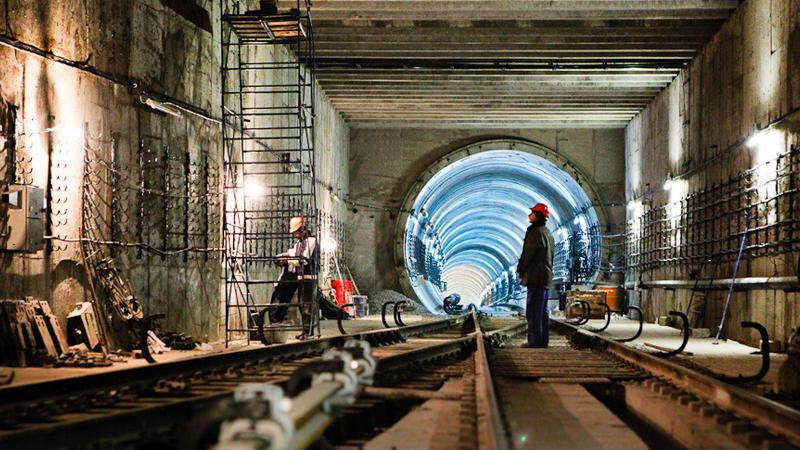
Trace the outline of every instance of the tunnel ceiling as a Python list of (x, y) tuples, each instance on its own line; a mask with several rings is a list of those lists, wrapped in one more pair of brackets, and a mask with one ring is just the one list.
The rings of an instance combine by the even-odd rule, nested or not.
[[(739, 2), (730, 0), (314, 0), (313, 7), (319, 81), (338, 111), (354, 126), (483, 127), (540, 127), (547, 126), (622, 127), (656, 95), (713, 35)], [(282, 8), (293, 7), (295, 0), (279, 2)]]
[[(528, 221), (529, 208), (539, 202), (545, 202), (552, 212), (547, 226), (553, 232), (557, 246), (572, 245), (562, 241), (569, 235), (572, 241), (582, 241), (575, 233), (588, 237), (594, 231), (593, 239), (600, 239), (596, 234), (598, 219), (587, 194), (574, 179), (551, 162), (533, 154), (511, 150), (490, 150), (464, 157), (439, 170), (422, 188), (413, 203), (413, 210), (406, 223), (404, 235), (405, 263), (412, 286), (418, 298), (433, 312), (438, 312), (443, 297), (452, 293), (460, 294), (464, 304), (473, 303), (480, 306), (518, 301), (520, 289), (515, 271)], [(565, 266), (564, 254), (556, 256), (554, 275), (559, 276), (559, 265)]]

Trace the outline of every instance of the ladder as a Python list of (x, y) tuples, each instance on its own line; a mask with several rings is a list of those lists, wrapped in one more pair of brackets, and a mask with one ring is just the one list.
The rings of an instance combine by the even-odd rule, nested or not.
[[(289, 11), (260, 10), (246, 11), (236, 0), (221, 0), (222, 95), (224, 182), (224, 219), (223, 223), (224, 257), (225, 342), (242, 338), (248, 342), (257, 336), (262, 326), (264, 331), (299, 331), (307, 335), (320, 334), (317, 298), (317, 281), (319, 261), (304, 261), (311, 266), (311, 273), (302, 280), (286, 281), (280, 279), (279, 254), (294, 246), (295, 242), (288, 228), (290, 218), (298, 216), (306, 218), (310, 230), (316, 230), (318, 223), (316, 196), (314, 137), (314, 42), (309, 0), (298, 0)], [(289, 314), (309, 307), (311, 316), (302, 315), (300, 324), (267, 324), (268, 312), (276, 307), (269, 303), (278, 281), (313, 286), (313, 299), (310, 306), (299, 300), (281, 305), (289, 307)]]

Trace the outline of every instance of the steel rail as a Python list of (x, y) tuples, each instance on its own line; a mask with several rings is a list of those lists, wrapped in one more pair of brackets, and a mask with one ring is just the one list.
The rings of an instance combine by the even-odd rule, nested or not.
[(582, 340), (591, 347), (600, 347), (606, 352), (614, 355), (656, 376), (661, 377), (673, 384), (711, 402), (721, 408), (748, 418), (758, 425), (776, 434), (783, 436), (794, 445), (800, 445), (800, 411), (703, 374), (665, 359), (649, 354), (580, 328), (561, 320), (551, 318), (551, 324), (559, 331)]
[[(478, 331), (476, 336), (477, 343), (475, 355), (475, 385), (477, 410), (478, 448), (482, 450), (503, 449), (511, 449), (507, 434), (501, 418), (502, 416), (493, 381), (485, 346), (489, 341), (482, 332)], [(519, 329), (519, 325), (503, 328), (513, 332)]]
[(75, 397), (121, 387), (141, 385), (163, 379), (214, 371), (225, 368), (274, 360), (300, 357), (323, 352), (331, 348), (341, 346), (347, 339), (360, 339), (369, 341), (373, 345), (396, 341), (459, 325), (470, 319), (471, 315), (465, 315), (429, 322), (424, 322), (403, 327), (396, 327), (270, 346), (251, 349), (225, 352), (199, 357), (167, 362), (121, 370), (0, 388), (0, 397), (3, 409), (19, 403), (29, 404), (36, 401)]
[[(475, 358), (475, 387), (478, 411), (479, 449), (498, 449), (511, 448), (501, 418), (500, 409), (494, 389), (484, 346), (489, 340), (476, 326), (476, 330), (466, 336), (452, 339), (445, 342), (403, 352), (399, 354), (380, 358), (376, 370), (376, 374), (390, 374), (413, 365), (435, 360), (472, 350)], [(334, 422), (332, 415), (320, 409), (308, 422), (311, 426), (293, 438), (289, 446), (290, 449), (308, 447), (324, 434), (325, 429)], [(524, 323), (512, 325), (495, 331), (494, 335), (500, 335), (508, 332), (515, 334)], [(473, 323), (477, 324), (478, 316), (472, 312)], [(317, 406), (325, 399), (317, 399)]]
[[(83, 411), (63, 412), (73, 416), (72, 420), (46, 422), (36, 421), (20, 429), (0, 429), (0, 446), (4, 449), (50, 448), (63, 440), (66, 434), (80, 426), (75, 444), (122, 436), (132, 436), (142, 432), (142, 426), (152, 435), (176, 425), (176, 421), (194, 416), (197, 411), (230, 396), (239, 380), (211, 380), (205, 385), (193, 385), (187, 393), (151, 394), (138, 397), (134, 402), (123, 400), (105, 407), (91, 404), (93, 396), (129, 386), (152, 384), (158, 380), (187, 376), (191, 377), (221, 369), (312, 355), (334, 347), (341, 347), (348, 339), (363, 339), (377, 345), (402, 341), (408, 338), (460, 326), (473, 319), (471, 313), (433, 322), (425, 322), (400, 328), (383, 329), (243, 351), (235, 351), (186, 360), (144, 366), (132, 369), (0, 389), (0, 396), (3, 400), (3, 409), (16, 406), (5, 399), (13, 399), (17, 404), (34, 405), (52, 404), (61, 400), (79, 402), (93, 417), (74, 418)], [(35, 399), (29, 394), (46, 385)], [(108, 410), (105, 415), (97, 415), (99, 410)], [(71, 387), (80, 388), (82, 392), (72, 391)], [(270, 378), (268, 373), (260, 378)], [(279, 374), (271, 378), (280, 378)], [(93, 385), (94, 381), (102, 385)]]

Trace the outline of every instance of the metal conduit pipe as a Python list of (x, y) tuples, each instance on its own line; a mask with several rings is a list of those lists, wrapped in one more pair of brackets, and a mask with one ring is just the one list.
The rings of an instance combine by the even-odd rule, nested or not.
[(588, 307), (588, 302), (581, 300), (574, 300), (569, 306), (568, 304), (567, 310), (572, 303), (577, 303), (581, 308), (581, 317), (576, 320), (568, 320), (567, 322), (574, 325), (581, 325), (587, 322), (589, 314)]
[(607, 303), (600, 303), (600, 305), (604, 307), (606, 320), (605, 325), (600, 328), (587, 327), (586, 329), (593, 332), (598, 333), (604, 331), (610, 325), (611, 313), (612, 312), (610, 307), (609, 307)]
[(353, 303), (347, 303), (339, 307), (337, 318), (337, 325), (341, 335), (345, 335), (347, 333), (342, 324), (342, 321), (347, 313), (346, 314), (345, 308), (349, 307), (353, 307), (356, 305)]
[(770, 365), (769, 338), (768, 332), (764, 326), (755, 322), (744, 321), (740, 324), (742, 328), (752, 328), (757, 330), (761, 338), (760, 353), (762, 357), (762, 363), (760, 369), (756, 374), (747, 376), (739, 374), (738, 376), (733, 377), (722, 374), (714, 374), (715, 377), (723, 381), (731, 383), (752, 383), (760, 381), (768, 373)]
[(577, 325), (582, 325), (587, 324), (591, 317), (591, 308), (588, 301), (583, 300), (576, 300), (576, 302), (580, 304), (582, 309), (582, 316)]
[(391, 326), (387, 323), (386, 318), (386, 310), (389, 305), (393, 305), (397, 302), (391, 301), (386, 301), (382, 306), (381, 316), (382, 322), (385, 328), (390, 328)]
[(707, 280), (655, 280), (625, 283), (625, 289), (633, 289), (637, 288), (648, 289), (660, 288), (665, 289), (695, 289), (724, 290), (729, 288), (732, 282), (736, 286), (749, 289), (763, 289), (800, 290), (800, 280), (795, 276), (783, 276), (779, 277), (752, 277), (738, 278), (734, 280), (730, 278)]
[(688, 317), (683, 313), (679, 311), (670, 311), (667, 313), (671, 316), (679, 317), (682, 321), (682, 342), (680, 346), (676, 349), (671, 351), (666, 351), (655, 353), (656, 356), (663, 357), (665, 358), (675, 356), (683, 352), (688, 342), (690, 333)]
[(637, 307), (633, 306), (628, 306), (628, 317), (630, 317), (630, 310), (636, 311), (638, 316), (638, 329), (635, 335), (631, 337), (627, 338), (617, 338), (612, 340), (619, 342), (629, 342), (633, 341), (638, 338), (641, 334), (643, 329), (643, 315), (641, 310)]
[(402, 310), (402, 306), (408, 303), (407, 301), (403, 300), (396, 302), (394, 310), (394, 320), (397, 326), (406, 326), (406, 324), (402, 321), (401, 314)]

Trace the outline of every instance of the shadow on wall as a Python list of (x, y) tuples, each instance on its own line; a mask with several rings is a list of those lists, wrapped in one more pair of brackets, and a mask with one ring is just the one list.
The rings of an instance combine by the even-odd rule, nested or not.
[(84, 269), (80, 262), (72, 260), (64, 259), (59, 262), (53, 271), (52, 282), (52, 298), (51, 307), (54, 313), (62, 324), (66, 324), (66, 317), (69, 312), (73, 310), (74, 304), (70, 303), (67, 299), (71, 299), (76, 301), (81, 298), (85, 301), (89, 301), (89, 294), (86, 282)]

